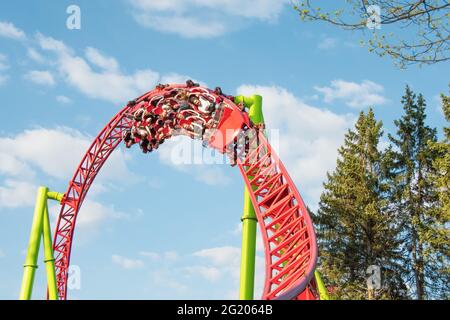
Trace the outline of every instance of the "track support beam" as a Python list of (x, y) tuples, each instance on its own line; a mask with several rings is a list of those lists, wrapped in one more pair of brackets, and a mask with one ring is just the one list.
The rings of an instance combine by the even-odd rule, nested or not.
[(314, 275), (317, 286), (318, 292), (319, 292), (320, 300), (330, 300), (330, 298), (328, 294), (328, 292), (324, 284), (320, 274), (319, 271), (315, 270)]
[(60, 193), (49, 191), (47, 187), (40, 186), (38, 190), (30, 236), (26, 259), (24, 266), (24, 271), (19, 300), (29, 300), (31, 299), (35, 275), (36, 270), (38, 266), (37, 262), (39, 254), (41, 238), (43, 238), (44, 248), (44, 259), (47, 277), (48, 293), (48, 298), (51, 300), (57, 300), (58, 294), (56, 281), (54, 257), (53, 252), (51, 230), (48, 209), (47, 200), (50, 199), (60, 202), (64, 195)]
[[(240, 290), (239, 299), (244, 300), (254, 300), (254, 285), (255, 269), (256, 247), (257, 217), (252, 203), (250, 194), (248, 189), (244, 186), (244, 204), (243, 215), (241, 219), (242, 223), (242, 243), (241, 256), (240, 279)], [(262, 97), (258, 95), (254, 95), (249, 97), (239, 96), (235, 98), (235, 103), (243, 103), (248, 110), (250, 120), (255, 124), (260, 124), (264, 123), (262, 108)]]

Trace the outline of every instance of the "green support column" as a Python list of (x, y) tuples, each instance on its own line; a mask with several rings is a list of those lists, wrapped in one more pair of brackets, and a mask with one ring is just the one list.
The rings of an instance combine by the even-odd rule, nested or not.
[(61, 202), (64, 196), (64, 195), (65, 194), (52, 191), (49, 191), (47, 194), (48, 199), (51, 199), (56, 201)]
[(35, 272), (37, 268), (37, 261), (39, 253), (40, 244), (43, 227), (43, 213), (46, 207), (48, 189), (45, 187), (39, 187), (36, 200), (35, 208), (29, 242), (25, 265), (24, 266), (24, 272), (19, 300), (29, 300), (31, 297), (33, 287)]
[(46, 270), (48, 290), (48, 296), (49, 300), (58, 300), (58, 295), (57, 284), (56, 279), (54, 258), (52, 242), (51, 229), (50, 224), (47, 203), (44, 210), (43, 225), (43, 231), (44, 253), (44, 259)]
[(21, 290), (19, 298), (21, 300), (27, 300), (31, 299), (34, 281), (35, 273), (38, 266), (37, 263), (39, 253), (41, 237), (43, 238), (44, 250), (44, 259), (47, 277), (48, 293), (49, 300), (58, 300), (58, 295), (54, 259), (51, 230), (47, 202), (48, 198), (60, 202), (65, 195), (60, 193), (49, 191), (47, 187), (39, 187), (37, 195), (29, 243), (24, 270)]
[[(256, 244), (257, 220), (256, 214), (254, 209), (248, 189), (244, 186), (244, 206), (242, 219), (242, 246), (241, 257), (240, 280), (240, 294), (239, 298), (242, 300), (252, 300), (254, 297), (254, 284), (255, 266)], [(260, 124), (264, 122), (262, 110), (262, 97), (258, 95), (254, 95), (249, 97), (239, 96), (235, 98), (235, 103), (243, 103), (249, 110), (249, 116), (254, 124)]]
[(315, 278), (320, 298), (320, 300), (330, 300), (327, 290), (324, 284), (320, 274), (316, 269), (314, 274)]
[(255, 266), (256, 244), (257, 221), (256, 214), (249, 195), (248, 189), (245, 186), (244, 195), (244, 206), (243, 215), (241, 219), (242, 223), (242, 247), (241, 256), (240, 279), (240, 294), (239, 299), (244, 300), (252, 300), (254, 297), (254, 282)]

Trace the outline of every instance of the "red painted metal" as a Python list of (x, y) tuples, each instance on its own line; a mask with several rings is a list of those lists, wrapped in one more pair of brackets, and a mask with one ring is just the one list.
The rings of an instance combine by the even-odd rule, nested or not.
[[(266, 269), (266, 278), (262, 299), (275, 299), (318, 298), (317, 294), (313, 294), (310, 289), (315, 285), (313, 276), (317, 260), (317, 249), (314, 229), (305, 205), (298, 191), (282, 163), (269, 144), (263, 133), (259, 132), (255, 135), (256, 147), (246, 154), (238, 156), (238, 164), (241, 172), (250, 194), (258, 219), (265, 249)], [(306, 290), (312, 293), (307, 295), (301, 294)]]
[(243, 117), (242, 113), (237, 111), (235, 106), (234, 108), (225, 108), (222, 116), (215, 133), (211, 138), (209, 142), (209, 146), (217, 149), (222, 152), (225, 151), (226, 147), (232, 143), (234, 139), (237, 135), (244, 124), (250, 125), (245, 117)]
[[(77, 215), (92, 183), (105, 162), (122, 140), (122, 133), (133, 126), (133, 122), (128, 115), (133, 114), (141, 102), (149, 101), (152, 97), (163, 94), (169, 90), (180, 88), (205, 92), (227, 103), (227, 111), (215, 129), (219, 132), (225, 133), (226, 128), (234, 130), (231, 142), (229, 138), (208, 140), (209, 146), (222, 152), (235, 153), (235, 159), (248, 189), (256, 212), (265, 248), (266, 274), (265, 283), (262, 299), (317, 299), (318, 295), (315, 288), (314, 271), (317, 260), (317, 245), (312, 223), (304, 203), (298, 191), (285, 168), (263, 134), (255, 130), (249, 130), (252, 126), (244, 112), (229, 99), (206, 88), (189, 89), (183, 85), (170, 85), (152, 90), (130, 103), (111, 119), (94, 140), (79, 164), (65, 194), (57, 223), (54, 240), (55, 266), (59, 299), (67, 299), (68, 270)], [(247, 141), (242, 144), (235, 141)]]

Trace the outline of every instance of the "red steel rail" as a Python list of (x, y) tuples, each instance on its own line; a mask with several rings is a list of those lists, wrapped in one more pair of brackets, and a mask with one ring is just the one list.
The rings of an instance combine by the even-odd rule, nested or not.
[[(266, 269), (265, 282), (262, 299), (318, 299), (314, 275), (317, 259), (317, 246), (312, 222), (305, 205), (296, 187), (282, 163), (263, 134), (257, 131), (251, 137), (252, 143), (256, 142), (256, 146), (250, 149), (242, 147), (237, 150), (236, 146), (223, 145), (220, 151), (226, 152), (233, 148), (236, 153), (236, 161), (250, 194), (257, 217), (264, 244)], [(95, 178), (110, 155), (121, 142), (123, 131), (128, 129), (134, 124), (127, 115), (132, 114), (140, 103), (161, 94), (161, 90), (169, 90), (175, 88), (189, 88), (181, 85), (172, 85), (162, 89), (158, 88), (147, 93), (127, 105), (109, 121), (94, 140), (79, 164), (65, 194), (58, 219), (54, 239), (55, 267), (59, 299), (67, 299), (68, 272), (77, 215), (88, 192)], [(253, 127), (242, 110), (227, 97), (221, 96), (231, 110), (231, 116), (242, 120), (246, 128)], [(216, 98), (220, 95), (211, 90), (201, 88)], [(226, 127), (229, 122), (223, 121)], [(217, 128), (221, 130), (228, 128)]]

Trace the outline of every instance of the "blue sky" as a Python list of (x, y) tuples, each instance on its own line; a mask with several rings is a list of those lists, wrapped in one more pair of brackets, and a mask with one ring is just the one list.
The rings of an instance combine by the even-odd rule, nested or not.
[[(316, 208), (326, 171), (334, 168), (337, 148), (359, 112), (373, 106), (377, 117), (382, 120), (387, 131), (393, 131), (393, 120), (401, 114), (400, 99), (406, 84), (425, 95), (428, 103), (428, 122), (440, 129), (444, 123), (437, 96), (448, 89), (449, 64), (444, 64), (398, 70), (389, 58), (379, 58), (358, 45), (363, 34), (340, 31), (326, 25), (301, 22), (286, 1), (272, 0), (234, 1), (125, 0), (109, 1), (34, 1), (16, 0), (0, 4), (0, 260), (0, 299), (14, 299), (18, 296), (36, 189), (41, 184), (63, 193), (78, 163), (92, 139), (125, 102), (151, 89), (159, 82), (183, 82), (190, 77), (212, 87), (219, 85), (229, 94), (262, 94), (267, 126), (279, 130), (279, 152), (305, 201), (311, 208)], [(237, 298), (243, 184), (236, 169), (225, 165), (178, 165), (172, 161), (175, 143), (167, 143), (156, 153), (144, 156), (135, 148), (117, 150), (98, 177), (80, 213), (71, 262), (80, 269), (81, 286), (69, 291), (69, 297), (75, 299), (102, 298), (151, 299), (174, 298)], [(67, 6), (77, 4), (81, 10), (81, 30), (69, 30), (66, 26)], [(44, 298), (45, 278), (42, 266), (38, 272), (34, 298)], [(258, 248), (257, 297), (261, 290), (263, 271), (262, 249)], [(57, 206), (52, 205), (52, 221), (57, 213)]]

